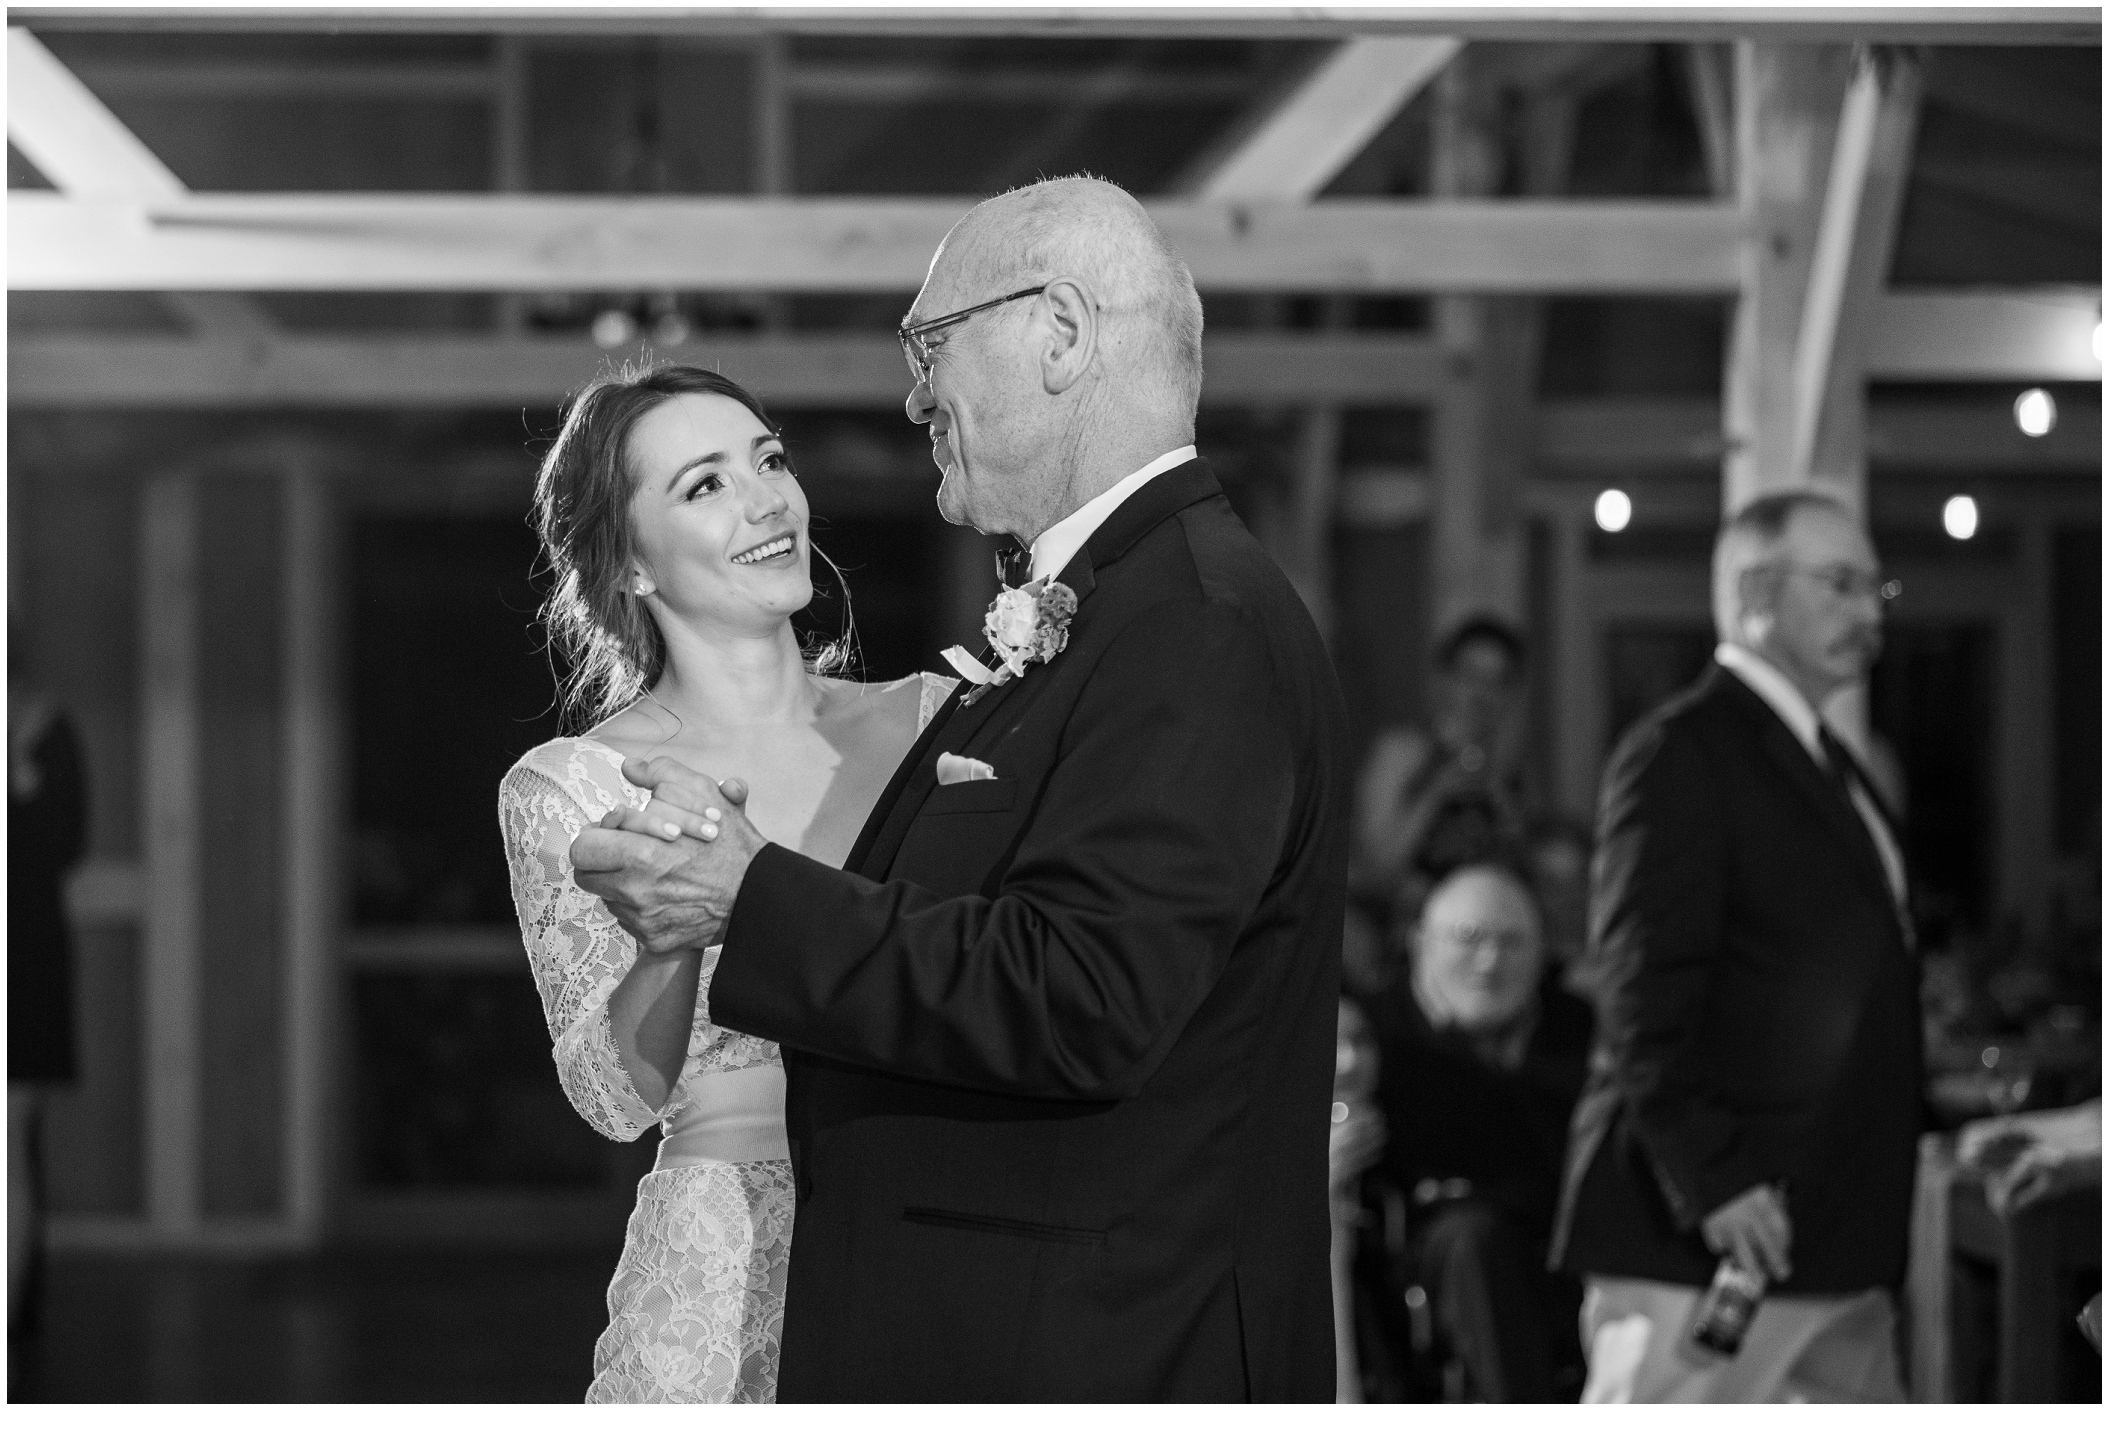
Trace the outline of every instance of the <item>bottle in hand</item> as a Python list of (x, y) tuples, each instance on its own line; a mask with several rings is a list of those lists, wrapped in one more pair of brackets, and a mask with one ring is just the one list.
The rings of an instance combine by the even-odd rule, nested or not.
[(1766, 1292), (1767, 1280), (1763, 1274), (1745, 1269), (1731, 1256), (1721, 1258), (1711, 1284), (1694, 1311), (1688, 1335), (1690, 1345), (1704, 1357), (1711, 1359), (1730, 1358), (1737, 1354)]

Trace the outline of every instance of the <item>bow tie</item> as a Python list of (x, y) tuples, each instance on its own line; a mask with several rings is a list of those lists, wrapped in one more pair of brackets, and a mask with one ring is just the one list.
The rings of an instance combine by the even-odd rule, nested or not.
[(1013, 543), (999, 548), (995, 558), (996, 572), (999, 582), (1006, 587), (1021, 587), (1031, 580), (1031, 555), (1029, 550)]

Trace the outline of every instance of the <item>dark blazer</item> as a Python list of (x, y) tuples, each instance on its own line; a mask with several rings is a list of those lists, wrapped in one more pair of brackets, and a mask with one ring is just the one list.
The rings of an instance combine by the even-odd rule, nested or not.
[(1574, 1271), (1704, 1285), (1715, 1265), (1697, 1230), (1710, 1211), (1759, 1182), (1785, 1181), (1793, 1230), (1791, 1279), (1775, 1287), (1782, 1294), (1841, 1293), (1902, 1281), (1923, 1097), (1918, 974), (1873, 841), (1851, 804), (1766, 703), (1731, 673), (1712, 667), (1695, 686), (1638, 723), (1618, 745), (1602, 785), (1591, 913), (1600, 990), (1597, 1058), (1574, 1119), (1553, 1262)]
[[(924, 730), (878, 803), (842, 872), (771, 845), (754, 859), (737, 899), (709, 995), (715, 1020), (784, 1044), (797, 1209), (778, 1391), (782, 1400), (1331, 1400), (1334, 1386), (1326, 1169), (1346, 860), (1344, 708), (1322, 642), (1292, 587), (1237, 520), (1205, 463), (1195, 460), (1153, 479), (1106, 520), (1060, 578), (1080, 599), (1063, 654), (965, 706), (957, 693)], [(996, 779), (936, 785), (942, 751), (987, 761)]]
[(1476, 1197), (1496, 1209), (1542, 1249), (1552, 1230), (1569, 1123), (1587, 1072), (1593, 1024), (1590, 1008), (1548, 976), (1539, 996), (1539, 1016), (1520, 1065), (1512, 1072), (1483, 1060), (1455, 1030), (1432, 1028), (1405, 978), (1368, 1006), (1380, 1049), (1377, 1095), (1387, 1123), (1388, 1140), (1382, 1166), (1390, 1178), (1409, 1191), (1423, 1179), (1467, 1179)]

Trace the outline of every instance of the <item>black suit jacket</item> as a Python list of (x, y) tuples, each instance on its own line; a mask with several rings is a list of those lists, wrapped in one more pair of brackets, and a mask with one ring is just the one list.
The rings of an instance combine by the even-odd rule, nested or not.
[[(784, 1044), (798, 1208), (782, 1345), (779, 1398), (797, 1400), (1330, 1400), (1334, 1387), (1325, 1171), (1346, 861), (1343, 704), (1320, 638), (1288, 582), (1236, 519), (1206, 465), (1196, 460), (1152, 480), (1110, 516), (1060, 577), (1080, 598), (1064, 653), (967, 706), (957, 693), (921, 735), (876, 807), (843, 872), (771, 845), (756, 857), (738, 895), (709, 997), (717, 1021)], [(996, 779), (936, 785), (941, 751), (986, 760)]]
[(1541, 1248), (1552, 1233), (1568, 1126), (1587, 1071), (1593, 1023), (1590, 1007), (1548, 978), (1540, 991), (1538, 1018), (1520, 1066), (1511, 1072), (1483, 1060), (1457, 1031), (1431, 1027), (1405, 978), (1369, 1006), (1380, 1049), (1378, 1095), (1389, 1133), (1382, 1167), (1393, 1180), (1409, 1191), (1423, 1179), (1469, 1179), (1475, 1197), (1493, 1207)]
[(1575, 1271), (1703, 1285), (1715, 1266), (1697, 1227), (1710, 1211), (1758, 1182), (1785, 1181), (1793, 1230), (1792, 1275), (1778, 1293), (1831, 1294), (1900, 1283), (1904, 1271), (1922, 1094), (1918, 975), (1872, 839), (1850, 803), (1765, 702), (1732, 674), (1713, 667), (1698, 684), (1634, 726), (1616, 750), (1603, 780), (1591, 912), (1600, 983), (1597, 1058), (1574, 1119), (1553, 1261)]

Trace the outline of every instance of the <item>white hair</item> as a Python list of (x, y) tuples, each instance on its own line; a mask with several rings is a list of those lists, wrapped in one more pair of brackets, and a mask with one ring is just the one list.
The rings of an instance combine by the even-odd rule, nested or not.
[(972, 238), (965, 261), (994, 294), (1065, 274), (1086, 282), (1099, 309), (1109, 371), (1126, 387), (1176, 406), (1189, 422), (1198, 406), (1202, 377), (1202, 307), (1189, 270), (1170, 248), (1142, 205), (1123, 189), (1107, 181), (1080, 175), (1044, 180), (997, 196), (976, 206), (954, 236)]

